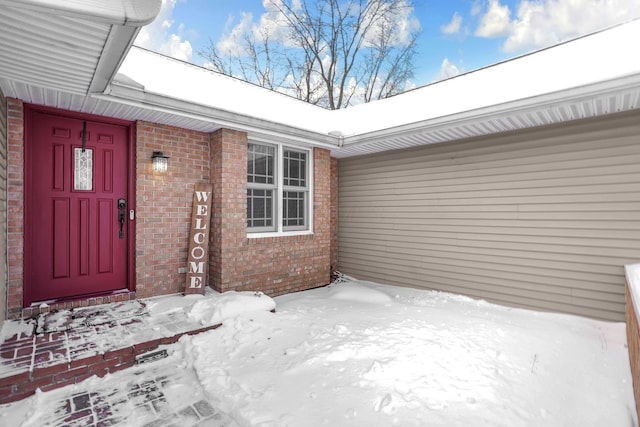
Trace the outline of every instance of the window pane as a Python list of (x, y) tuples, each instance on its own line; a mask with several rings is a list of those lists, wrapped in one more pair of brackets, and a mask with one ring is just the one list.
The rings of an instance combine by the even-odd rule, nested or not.
[(284, 186), (306, 187), (306, 153), (288, 150), (284, 149)]
[(93, 149), (74, 148), (74, 190), (78, 190), (89, 191), (93, 190)]
[(285, 191), (283, 194), (283, 227), (306, 227), (306, 218), (305, 220), (306, 211), (305, 207), (306, 201), (306, 192), (297, 192)]
[(269, 190), (247, 189), (247, 225), (249, 228), (258, 227), (273, 227), (273, 190)]
[(274, 169), (275, 147), (248, 143), (247, 169), (248, 183), (274, 184)]

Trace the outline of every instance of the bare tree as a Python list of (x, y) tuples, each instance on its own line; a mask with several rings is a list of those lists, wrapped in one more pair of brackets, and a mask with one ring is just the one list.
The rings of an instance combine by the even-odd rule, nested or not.
[(217, 72), (241, 78), (267, 88), (287, 93), (305, 101), (332, 109), (339, 109), (352, 104), (384, 98), (402, 92), (413, 75), (419, 25), (413, 15), (413, 2), (409, 0), (268, 0), (265, 4), (267, 11), (260, 23), (236, 28), (243, 36), (234, 38), (233, 43), (214, 43), (211, 39), (208, 47), (199, 53)]

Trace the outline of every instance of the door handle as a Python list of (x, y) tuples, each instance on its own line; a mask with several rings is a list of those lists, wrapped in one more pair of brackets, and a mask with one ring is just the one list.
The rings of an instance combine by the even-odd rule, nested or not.
[(118, 200), (118, 211), (119, 233), (119, 238), (123, 239), (124, 237), (124, 231), (123, 229), (125, 221), (126, 201), (125, 199), (121, 198), (119, 199)]

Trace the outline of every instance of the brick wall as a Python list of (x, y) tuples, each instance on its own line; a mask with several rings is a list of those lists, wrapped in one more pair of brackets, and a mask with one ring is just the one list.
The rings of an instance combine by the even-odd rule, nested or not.
[(246, 179), (247, 133), (223, 129), (213, 133), (211, 137), (211, 178), (213, 186), (213, 207), (210, 255), (210, 286), (219, 291), (236, 290), (260, 290), (271, 296), (307, 289), (328, 284), (330, 269), (331, 211), (331, 163), (329, 152), (323, 149), (314, 148), (314, 234), (310, 235), (251, 238), (247, 238), (246, 219)]
[(629, 283), (626, 283), (626, 326), (628, 347), (630, 364), (632, 376), (632, 380), (637, 414), (640, 414), (640, 326), (638, 322), (637, 312), (636, 314), (630, 292), (630, 287)]
[(7, 300), (6, 302), (7, 292), (7, 101), (1, 89), (0, 91), (0, 329), (6, 316)]
[(331, 214), (331, 233), (330, 262), (332, 271), (339, 270), (338, 263), (338, 162), (336, 158), (331, 158)]
[(24, 259), (23, 255), (24, 229), (24, 109), (22, 101), (8, 97), (7, 102), (7, 153), (8, 157), (7, 172), (7, 209), (8, 219), (7, 230), (8, 238), (7, 242), (8, 260), (7, 299), (7, 318), (21, 317), (22, 313), (23, 291), (23, 271)]
[[(105, 297), (63, 302), (51, 305), (50, 309), (70, 308), (180, 292), (184, 290), (185, 274), (177, 271), (186, 265), (194, 183), (200, 181), (211, 181), (213, 185), (212, 229), (210, 240), (209, 284), (216, 290), (261, 290), (272, 296), (324, 285), (329, 282), (330, 267), (335, 256), (335, 210), (337, 181), (335, 159), (331, 159), (328, 150), (314, 148), (314, 235), (256, 238), (248, 238), (246, 227), (246, 177), (247, 133), (225, 129), (210, 134), (141, 121), (136, 124), (136, 174), (135, 293), (123, 293)], [(23, 297), (24, 137), (24, 106), (21, 100), (7, 99), (7, 112), (8, 240), (7, 318), (36, 315), (39, 308), (22, 308)], [(161, 151), (170, 157), (168, 172), (155, 174), (151, 168), (152, 151)]]
[[(136, 289), (137, 297), (142, 298), (157, 295), (182, 292), (184, 288), (185, 274), (178, 273), (178, 268), (186, 266), (189, 232), (191, 220), (194, 183), (200, 181), (208, 181), (210, 164), (209, 134), (168, 126), (145, 122), (138, 122), (136, 126), (137, 141), (136, 150)], [(168, 171), (163, 173), (152, 172), (151, 159), (153, 151), (162, 151), (165, 155), (170, 156)]]

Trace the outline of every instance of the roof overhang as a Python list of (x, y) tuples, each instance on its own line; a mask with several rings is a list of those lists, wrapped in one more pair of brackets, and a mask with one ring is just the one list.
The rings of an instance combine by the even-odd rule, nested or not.
[[(317, 132), (267, 117), (246, 113), (241, 109), (237, 111), (214, 107), (205, 103), (197, 103), (164, 94), (155, 93), (131, 81), (120, 74), (103, 95), (95, 95), (94, 99), (108, 103), (116, 103), (130, 110), (126, 115), (141, 118), (153, 112), (147, 120), (184, 128), (208, 132), (223, 128), (242, 130), (249, 133), (252, 140), (273, 141), (274, 138), (286, 143), (305, 146), (320, 146), (333, 149), (337, 147), (337, 139), (325, 133)], [(240, 99), (251, 100), (250, 97), (235, 96)], [(278, 108), (266, 105), (267, 110)], [(305, 108), (305, 104), (299, 106)]]
[[(95, 10), (87, 15), (60, 14), (56, 15), (78, 25), (82, 32), (95, 36), (84, 53), (71, 54), (67, 44), (80, 43), (81, 37), (66, 28), (60, 31), (42, 7), (46, 4), (57, 4), (54, 0), (32, 0), (24, 2), (0, 0), (0, 5), (8, 5), (0, 13), (35, 22), (42, 33), (39, 40), (57, 40), (42, 47), (21, 39), (17, 30), (0, 29), (0, 86), (6, 95), (31, 103), (129, 120), (142, 120), (207, 132), (224, 127), (247, 131), (252, 139), (277, 140), (291, 144), (328, 147), (334, 156), (341, 158), (519, 130), (619, 112), (640, 109), (640, 56), (635, 55), (635, 41), (640, 39), (640, 20), (636, 20), (575, 40), (379, 101), (335, 111), (331, 111), (168, 57), (129, 45), (134, 35), (120, 39), (111, 31), (124, 35), (128, 23), (141, 23), (144, 13), (129, 21), (127, 8), (101, 15)], [(51, 51), (65, 60), (61, 77), (50, 70), (42, 76), (33, 68), (42, 54), (52, 66)], [(77, 79), (67, 78), (73, 57), (87, 66), (78, 72), (84, 79), (79, 88), (71, 86)], [(25, 52), (15, 60), (5, 54), (5, 45), (12, 45), (12, 36)], [(114, 66), (121, 63), (119, 74), (113, 78)], [(86, 4), (78, 0), (70, 3)]]
[(335, 153), (338, 158), (443, 142), (541, 126), (636, 109), (640, 109), (640, 56), (636, 55), (636, 41), (640, 39), (640, 18), (606, 30), (430, 85), (377, 102), (359, 105), (342, 111), (336, 126), (345, 135), (343, 149)]
[(437, 117), (384, 129), (346, 137), (342, 149), (333, 154), (338, 158), (369, 154), (390, 150), (451, 141), (567, 122), (587, 118), (640, 109), (640, 73), (637, 74), (528, 98)]
[(83, 95), (104, 91), (116, 73), (141, 27), (153, 21), (160, 10), (161, 0), (90, 1), (83, 0), (0, 0), (0, 77), (7, 82), (21, 83), (36, 88), (43, 88)]

